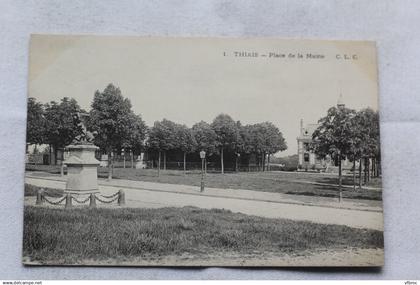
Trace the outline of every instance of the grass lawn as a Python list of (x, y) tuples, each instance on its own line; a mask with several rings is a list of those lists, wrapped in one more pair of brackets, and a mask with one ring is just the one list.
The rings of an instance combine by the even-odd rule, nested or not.
[[(338, 187), (336, 186), (338, 178), (337, 175), (329, 175), (313, 173), (295, 172), (251, 172), (229, 173), (222, 175), (219, 173), (208, 173), (206, 176), (206, 187), (241, 189), (299, 195), (327, 197), (338, 197)], [(201, 179), (201, 175), (199, 171), (190, 171), (184, 176), (182, 171), (172, 170), (161, 171), (160, 177), (157, 177), (157, 169), (147, 169), (115, 168), (113, 177), (116, 179), (123, 179), (153, 182), (199, 186)], [(382, 192), (379, 190), (361, 189), (343, 188), (343, 197), (353, 199), (378, 200), (382, 200)], [(31, 165), (27, 165), (27, 170), (32, 171), (44, 171), (56, 174), (60, 173), (60, 166)], [(108, 174), (108, 168), (98, 168), (98, 176), (102, 178), (106, 178)], [(343, 185), (351, 185), (353, 177), (345, 176)], [(381, 184), (381, 180), (377, 178), (371, 180), (372, 186), (377, 186)], [(327, 183), (332, 185), (314, 185), (303, 182), (308, 182)]]
[[(253, 172), (249, 173), (243, 172), (238, 173), (227, 173), (224, 175), (217, 173), (208, 173), (205, 182), (207, 187), (241, 189), (270, 192), (300, 195), (327, 197), (338, 197), (338, 187), (333, 184), (330, 186), (300, 183), (297, 181), (308, 181), (324, 183), (335, 183), (327, 180), (335, 178), (321, 174), (294, 173), (280, 172)], [(176, 171), (172, 170), (162, 171), (160, 177), (157, 177), (157, 170), (149, 169), (144, 170), (138, 169), (131, 169), (115, 168), (113, 177), (117, 179), (123, 179), (176, 184), (199, 186), (201, 181), (201, 176), (200, 172), (188, 172), (185, 177), (182, 171)], [(381, 191), (375, 190), (361, 189), (343, 188), (343, 198), (374, 200), (382, 200), (382, 195)], [(106, 178), (108, 173), (107, 169), (99, 168), (99, 177)]]
[[(39, 189), (40, 191), (41, 187), (36, 186), (25, 183), (24, 188), (24, 196), (36, 196), (38, 191)], [(47, 196), (56, 197), (62, 197), (64, 193), (64, 190), (59, 189), (42, 187), (42, 189), (49, 195)]]
[(191, 207), (150, 209), (132, 208), (112, 209), (106, 208), (88, 209), (90, 208), (66, 209), (26, 206), (24, 216), (24, 229), (23, 254), (25, 259), (43, 264), (82, 264), (87, 260), (98, 262), (109, 260), (117, 261), (159, 259), (168, 256), (177, 256), (187, 253), (192, 255), (203, 256), (222, 254), (227, 252), (241, 256), (251, 254), (257, 255), (269, 252), (274, 253), (278, 256), (326, 250), (344, 249), (349, 247), (367, 249), (383, 248), (383, 235), (381, 231), (358, 229), (336, 225), (327, 225), (280, 219), (271, 219), (252, 216), (216, 209), (208, 210)]

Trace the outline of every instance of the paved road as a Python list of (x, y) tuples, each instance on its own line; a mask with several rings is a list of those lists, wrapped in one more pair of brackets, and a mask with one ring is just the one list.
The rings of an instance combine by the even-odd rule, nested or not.
[[(351, 227), (383, 230), (383, 217), (380, 207), (370, 207), (355, 204), (350, 202), (339, 204), (335, 201), (326, 199), (320, 202), (313, 204), (290, 198), (290, 195), (244, 190), (223, 189), (207, 188), (204, 193), (198, 193), (197, 187), (191, 186), (147, 182), (123, 180), (114, 180), (110, 182), (100, 179), (100, 191), (106, 195), (114, 193), (121, 188), (126, 192), (127, 207), (145, 207), (152, 208), (194, 206), (202, 208), (222, 208), (241, 213), (272, 218), (280, 218), (309, 221), (318, 223), (346, 225)], [(44, 178), (27, 176), (24, 182), (37, 186), (64, 189), (65, 181), (59, 177)], [(310, 197), (306, 197), (309, 202)]]

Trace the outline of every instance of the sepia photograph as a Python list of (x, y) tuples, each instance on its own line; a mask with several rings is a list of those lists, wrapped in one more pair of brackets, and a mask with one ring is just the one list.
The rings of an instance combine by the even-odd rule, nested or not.
[(32, 35), (30, 39), (24, 198), (23, 265), (131, 266), (334, 266), (363, 266), (376, 267), (384, 265), (382, 186), (377, 59), (375, 42), (283, 39), (271, 38), (206, 38), (51, 35)]

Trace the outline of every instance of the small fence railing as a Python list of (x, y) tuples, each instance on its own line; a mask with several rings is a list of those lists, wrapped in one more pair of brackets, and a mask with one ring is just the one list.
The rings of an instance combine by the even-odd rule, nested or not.
[[(64, 203), (65, 208), (70, 208), (73, 206), (73, 202), (83, 205), (89, 202), (89, 208), (95, 208), (97, 201), (104, 204), (110, 204), (116, 202), (120, 206), (125, 205), (125, 193), (122, 189), (115, 193), (111, 195), (102, 195), (98, 193), (84, 194), (79, 194), (67, 193), (60, 197), (55, 197), (50, 195), (42, 188), (37, 191), (36, 201), (36, 205), (50, 204), (51, 205), (60, 205)], [(84, 198), (81, 198), (82, 195), (88, 195)]]

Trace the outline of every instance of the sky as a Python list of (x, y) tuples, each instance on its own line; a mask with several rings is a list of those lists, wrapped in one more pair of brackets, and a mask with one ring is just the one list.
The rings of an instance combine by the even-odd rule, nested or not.
[(316, 123), (327, 111), (329, 107), (335, 106), (341, 93), (346, 107), (358, 110), (369, 107), (378, 110), (376, 49), (373, 42), (294, 40), (284, 40), (272, 38), (165, 38), (97, 36), (62, 36), (32, 35), (30, 47), (29, 89), (28, 95), (43, 103), (67, 97), (75, 98), (83, 109), (89, 111), (95, 90), (101, 91), (110, 83), (120, 88), (123, 96), (130, 99), (135, 113), (140, 114), (148, 125), (152, 126), (155, 121), (165, 118), (191, 127), (195, 123), (203, 120), (210, 123), (219, 113), (225, 113), (244, 124), (250, 124), (267, 121), (274, 123), (285, 137), (288, 149), (275, 156), (293, 155), (297, 153), (296, 138), (299, 134), (300, 119), (307, 123)]

